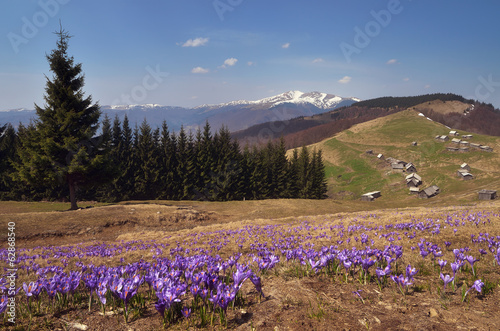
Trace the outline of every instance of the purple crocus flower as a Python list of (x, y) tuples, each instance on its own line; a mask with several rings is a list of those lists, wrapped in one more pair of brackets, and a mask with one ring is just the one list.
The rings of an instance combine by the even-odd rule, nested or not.
[(2, 313), (6, 310), (8, 302), (8, 297), (5, 295), (3, 295), (0, 299), (0, 313)]
[(158, 300), (155, 304), (155, 308), (163, 318), (164, 314), (166, 308), (166, 304), (165, 300)]
[(484, 285), (484, 284), (481, 279), (479, 279), (475, 281), (472, 286), (471, 289), (473, 288), (476, 289), (477, 292), (481, 293), (482, 289), (482, 288)]
[(473, 256), (469, 255), (465, 257), (465, 259), (471, 266), (472, 268), (474, 264), (474, 263), (478, 261), (479, 261), (479, 259), (475, 259)]
[(465, 294), (463, 297), (462, 301), (464, 301), (466, 296), (467, 296), (468, 292), (474, 288), (478, 293), (481, 293), (482, 289), (482, 288), (484, 285), (484, 284), (481, 279), (479, 279), (475, 281), (471, 287)]
[(368, 271), (368, 269), (375, 264), (375, 261), (369, 258), (367, 258), (362, 260), (362, 267), (367, 273)]
[(457, 262), (453, 262), (452, 264), (451, 262), (451, 267), (454, 274), (455, 276), (456, 274), (456, 273), (460, 268), (462, 265), (462, 263)]
[(263, 296), (265, 296), (262, 290), (261, 279), (261, 278), (255, 275), (254, 275), (250, 277), (251, 282), (253, 283), (257, 291)]
[(447, 263), (447, 260), (438, 260), (438, 263), (440, 267), (441, 271), (442, 271), (442, 270)]
[(417, 274), (418, 272), (419, 271), (415, 268), (414, 268), (409, 264), (406, 269), (406, 275), (409, 280), (413, 280), (413, 276)]
[(185, 318), (189, 318), (191, 315), (191, 309), (187, 307), (184, 307), (181, 311), (182, 314)]
[(446, 292), (446, 287), (448, 283), (452, 282), (454, 279), (454, 277), (451, 277), (449, 274), (443, 275), (443, 273), (440, 273), (440, 278), (443, 280), (444, 284), (444, 289)]
[(376, 270), (376, 274), (379, 279), (390, 274), (391, 272), (391, 265), (388, 265), (385, 269), (377, 268)]
[(36, 288), (37, 287), (37, 283), (31, 282), (29, 284), (23, 283), (23, 286), (22, 286), (25, 293), (28, 298), (32, 296), (33, 296), (33, 292)]
[(106, 294), (108, 290), (107, 286), (105, 285), (101, 286), (98, 286), (97, 290), (97, 294), (101, 303), (104, 305), (105, 305), (107, 300), (106, 299)]

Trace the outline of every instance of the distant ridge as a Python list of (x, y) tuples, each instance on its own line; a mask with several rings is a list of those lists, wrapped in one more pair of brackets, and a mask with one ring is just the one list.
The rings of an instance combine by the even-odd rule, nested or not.
[(474, 103), (474, 100), (467, 100), (462, 96), (450, 93), (436, 93), (434, 94), (430, 94), (414, 96), (396, 97), (386, 96), (388, 97), (382, 97), (361, 101), (353, 104), (353, 106), (375, 108), (375, 107), (382, 108), (393, 108), (391, 107), (407, 108), (415, 106), (422, 103), (436, 100), (447, 101), (458, 101), (466, 103)]
[[(310, 116), (340, 107), (348, 106), (361, 100), (357, 98), (343, 97), (321, 92), (313, 92), (289, 91), (284, 93), (254, 101), (240, 100), (212, 105), (203, 105), (191, 108), (157, 105), (159, 104), (101, 106), (102, 113), (113, 119), (116, 115), (121, 121), (126, 115), (132, 125), (142, 123), (145, 118), (151, 127), (160, 127), (165, 120), (170, 129), (177, 131), (183, 126), (187, 130), (203, 126), (207, 120), (215, 131), (224, 125), (231, 131), (241, 130), (263, 122), (281, 120), (287, 120), (300, 116)], [(0, 124), (9, 122), (16, 126), (20, 122), (26, 125), (37, 115), (34, 110), (17, 109), (6, 111), (0, 111)]]

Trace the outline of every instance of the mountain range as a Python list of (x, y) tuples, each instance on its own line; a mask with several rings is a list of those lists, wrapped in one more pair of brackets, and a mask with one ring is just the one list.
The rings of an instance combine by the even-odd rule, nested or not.
[[(171, 130), (178, 131), (183, 125), (185, 129), (195, 129), (208, 121), (213, 129), (217, 129), (224, 125), (231, 131), (243, 130), (257, 124), (273, 121), (283, 121), (302, 116), (312, 116), (341, 107), (350, 105), (361, 100), (353, 97), (342, 97), (331, 94), (316, 92), (305, 93), (298, 91), (289, 91), (281, 94), (254, 101), (241, 100), (212, 105), (203, 105), (192, 108), (169, 106), (164, 106), (156, 104), (132, 105), (123, 105), (101, 106), (102, 113), (113, 119), (117, 116), (122, 122), (126, 114), (132, 126), (141, 124), (145, 118), (151, 127), (160, 127), (164, 119)], [(35, 118), (36, 114), (34, 110), (20, 109), (14, 109), (0, 112), (0, 124), (8, 122), (17, 127), (18, 123), (28, 124), (31, 119)]]

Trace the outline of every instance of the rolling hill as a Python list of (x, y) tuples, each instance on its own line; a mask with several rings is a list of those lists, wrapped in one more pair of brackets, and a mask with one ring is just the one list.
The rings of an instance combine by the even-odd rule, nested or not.
[[(373, 201), (381, 207), (396, 206), (419, 206), (423, 202), (414, 195), (410, 195), (405, 179), (406, 173), (393, 172), (389, 162), (376, 158), (380, 152), (386, 159), (390, 157), (412, 163), (416, 166), (418, 175), (424, 180), (420, 190), (432, 185), (439, 185), (441, 194), (426, 201), (431, 205), (435, 203), (465, 204), (479, 201), (477, 191), (481, 189), (500, 189), (500, 137), (474, 134), (470, 142), (493, 147), (493, 153), (472, 149), (468, 152), (450, 152), (445, 147), (455, 145), (450, 142), (441, 142), (435, 139), (436, 135), (448, 135), (450, 129), (443, 125), (433, 121), (412, 110), (403, 111), (356, 125), (309, 147), (322, 149), (326, 167), (330, 198), (339, 199), (358, 200), (362, 194), (372, 191), (382, 191), (382, 197)], [(469, 181), (465, 181), (457, 176), (457, 171), (464, 162), (468, 163), (475, 178)], [(460, 135), (465, 135), (470, 133), (460, 131)], [(418, 142), (417, 146), (411, 146), (414, 141)], [(365, 153), (372, 149), (373, 154)]]
[(450, 127), (475, 133), (500, 136), (500, 110), (496, 109), (491, 105), (464, 99), (461, 95), (441, 93), (409, 97), (385, 97), (357, 102), (347, 107), (343, 107), (320, 114), (309, 116), (303, 116), (288, 120), (275, 121), (257, 124), (244, 130), (233, 132), (233, 137), (239, 140), (244, 145), (265, 144), (269, 138), (278, 139), (281, 135), (285, 138), (288, 148), (293, 148), (318, 142), (324, 139), (349, 128), (353, 125), (399, 112), (409, 108), (422, 113), (436, 121)]

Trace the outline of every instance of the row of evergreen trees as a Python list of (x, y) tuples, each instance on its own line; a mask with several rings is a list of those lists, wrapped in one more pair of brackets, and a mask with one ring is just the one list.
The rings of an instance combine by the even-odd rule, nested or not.
[[(178, 133), (170, 132), (165, 121), (161, 128), (152, 129), (146, 121), (132, 129), (126, 116), (122, 124), (117, 116), (113, 122), (106, 116), (102, 123), (102, 134), (90, 144), (108, 157), (107, 168), (101, 170), (108, 175), (107, 183), (100, 185), (91, 185), (78, 187), (78, 199), (109, 201), (162, 199), (222, 201), (248, 199), (303, 198), (317, 199), (324, 198), (327, 190), (324, 167), (321, 150), (312, 151), (305, 147), (300, 150), (294, 150), (291, 157), (287, 159), (284, 139), (276, 143), (269, 142), (264, 148), (253, 147), (241, 149), (239, 143), (231, 139), (230, 132), (224, 127), (213, 135), (208, 123), (194, 134), (181, 129)], [(40, 187), (13, 180), (21, 177), (16, 174), (16, 163), (20, 162), (25, 138), (34, 127), (19, 126), (18, 133), (9, 125), (3, 127), (0, 139), (0, 199), (59, 199), (67, 196), (68, 190), (63, 182), (49, 186)]]

